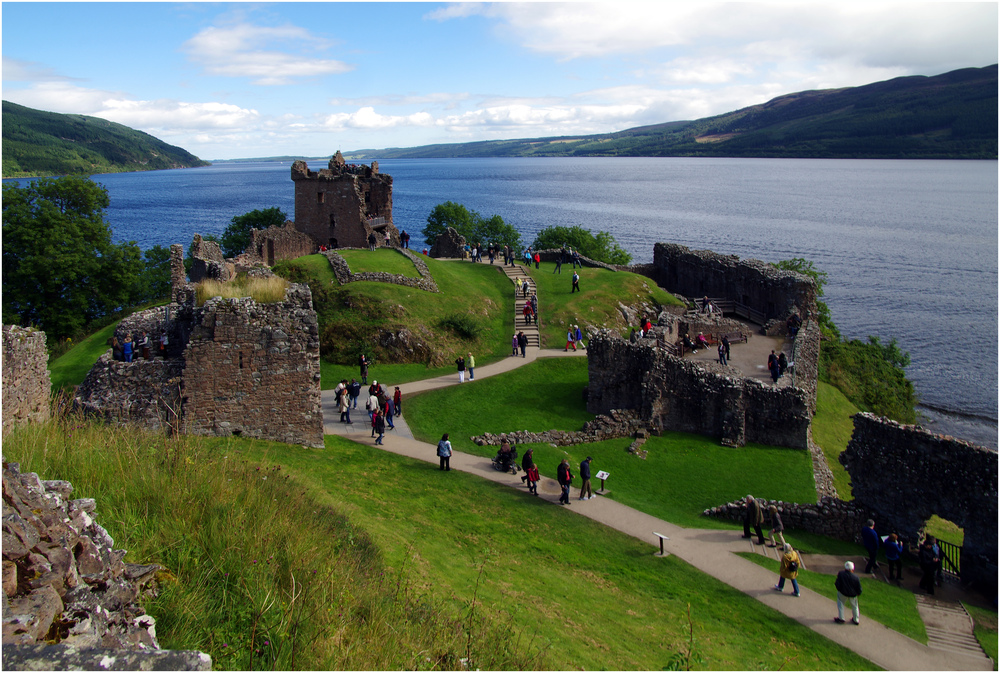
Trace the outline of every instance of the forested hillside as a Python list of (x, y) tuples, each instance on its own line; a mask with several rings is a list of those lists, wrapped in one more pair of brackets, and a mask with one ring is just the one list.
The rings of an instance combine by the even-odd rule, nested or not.
[(135, 171), (202, 166), (209, 164), (181, 148), (170, 145), (146, 133), (96, 117), (45, 112), (3, 101), (2, 114), (2, 173), (4, 178)]
[(344, 153), (349, 160), (404, 158), (528, 156), (677, 156), (930, 159), (997, 159), (998, 78), (996, 64), (988, 67), (963, 69), (932, 77), (909, 76), (852, 88), (798, 92), (781, 96), (768, 102), (721, 115), (693, 121), (680, 121), (635, 128), (610, 134), (435, 145), (404, 149), (366, 150)]

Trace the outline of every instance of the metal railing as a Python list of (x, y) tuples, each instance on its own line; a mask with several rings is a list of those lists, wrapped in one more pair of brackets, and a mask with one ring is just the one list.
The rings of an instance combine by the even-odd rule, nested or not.
[(960, 568), (961, 546), (938, 539), (937, 543), (943, 554), (942, 559), (942, 571), (956, 576), (960, 578)]

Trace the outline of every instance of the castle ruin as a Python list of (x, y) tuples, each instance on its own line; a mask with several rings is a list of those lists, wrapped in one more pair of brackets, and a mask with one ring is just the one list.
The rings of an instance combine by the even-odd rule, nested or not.
[(306, 162), (301, 160), (294, 162), (291, 169), (291, 177), (295, 184), (295, 226), (298, 231), (308, 234), (320, 245), (330, 248), (356, 247), (363, 248), (369, 246), (368, 237), (373, 233), (379, 245), (385, 244), (387, 235), (389, 245), (396, 247), (400, 245), (399, 233), (392, 221), (392, 176), (379, 173), (378, 163), (373, 161), (370, 166), (348, 165), (339, 151), (330, 161), (326, 170), (310, 171)]

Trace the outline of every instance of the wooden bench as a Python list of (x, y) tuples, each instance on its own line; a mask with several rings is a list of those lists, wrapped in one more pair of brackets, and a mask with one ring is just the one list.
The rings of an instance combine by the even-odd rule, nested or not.
[(749, 341), (746, 335), (740, 332), (733, 332), (722, 335), (728, 339), (730, 343), (740, 343), (738, 342), (746, 343)]

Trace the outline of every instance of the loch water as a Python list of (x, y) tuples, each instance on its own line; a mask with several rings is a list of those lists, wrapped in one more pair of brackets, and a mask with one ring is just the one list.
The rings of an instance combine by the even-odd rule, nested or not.
[[(411, 248), (425, 247), (420, 232), (432, 207), (450, 199), (488, 216), (498, 214), (520, 231), (526, 244), (545, 226), (559, 225), (609, 231), (638, 263), (651, 261), (654, 242), (669, 242), (772, 262), (802, 256), (830, 275), (825, 298), (842, 333), (850, 338), (896, 339), (913, 359), (906, 373), (916, 386), (924, 427), (997, 447), (998, 326), (998, 182), (996, 161), (936, 161), (638, 158), (385, 160), (379, 170), (394, 176), (393, 213), (396, 226), (412, 233)], [(220, 235), (232, 217), (253, 209), (277, 206), (293, 217), (294, 194), (288, 162), (219, 163), (205, 168), (93, 176), (109, 191), (111, 204), (106, 214), (117, 240), (135, 240), (140, 246), (189, 244), (194, 233)], [(311, 162), (312, 169), (325, 167), (325, 162)]]

